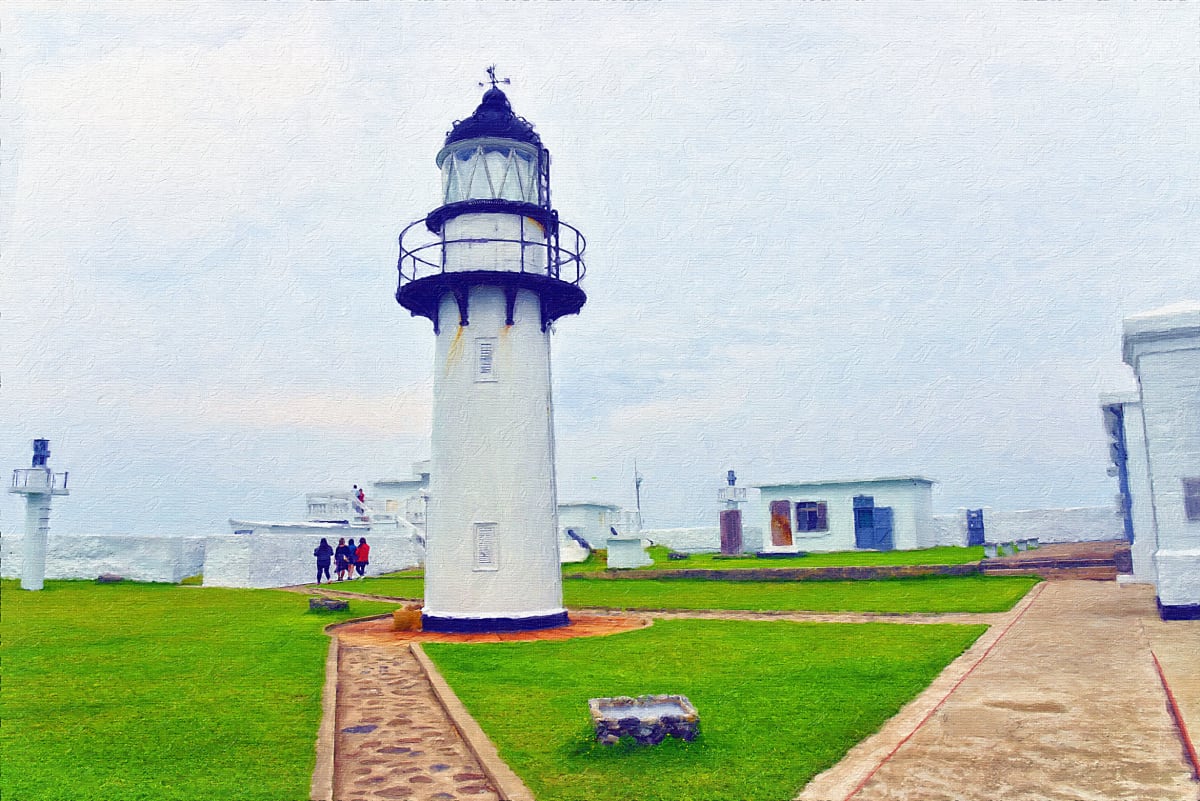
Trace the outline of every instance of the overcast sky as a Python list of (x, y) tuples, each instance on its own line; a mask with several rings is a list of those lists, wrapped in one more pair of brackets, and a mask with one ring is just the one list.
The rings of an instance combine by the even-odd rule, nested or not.
[[(716, 524), (715, 489), (731, 466), (745, 483), (919, 474), (934, 478), (937, 511), (980, 505), (1011, 509), (1112, 503), (1097, 394), (1135, 386), (1119, 355), (1122, 317), (1200, 294), (1200, 50), (1196, 4), (1116, 2), (553, 3), (5, 4), (3, 16), (3, 250), (0, 265), (0, 468), (27, 467), (32, 437), (51, 438), (54, 468), (71, 470), (72, 497), (55, 501), (53, 532), (225, 533), (228, 517), (287, 519), (303, 514), (303, 493), (409, 474), (411, 462), (428, 457), (434, 335), (394, 302), (398, 230), (436, 207), (441, 183), (433, 160), (451, 123), (475, 110), (486, 65), (496, 63), (515, 111), (533, 122), (552, 154), (555, 208), (588, 237), (587, 306), (556, 324), (553, 358), (560, 500), (633, 503), (633, 459), (643, 473), (647, 525)], [(0, 532), (24, 526), (18, 497), (0, 498)]]

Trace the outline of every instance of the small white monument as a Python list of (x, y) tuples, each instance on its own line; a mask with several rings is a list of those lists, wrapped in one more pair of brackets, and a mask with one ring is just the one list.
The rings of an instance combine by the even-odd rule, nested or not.
[(1139, 388), (1154, 526), (1156, 586), (1160, 614), (1163, 619), (1200, 619), (1200, 302), (1185, 302), (1124, 319), (1123, 358), (1135, 371)]
[(67, 487), (68, 472), (55, 473), (46, 465), (50, 454), (48, 439), (34, 439), (32, 468), (15, 469), (9, 492), (26, 496), (27, 504), (21, 579), (21, 588), (27, 590), (42, 590), (44, 585), (45, 569), (51, 500), (54, 495), (69, 495)]

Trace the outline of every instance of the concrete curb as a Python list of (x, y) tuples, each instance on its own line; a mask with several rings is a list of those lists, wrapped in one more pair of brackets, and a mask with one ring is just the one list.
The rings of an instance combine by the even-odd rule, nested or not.
[(325, 664), (325, 681), (322, 693), (322, 716), (316, 740), (316, 762), (313, 775), (310, 795), (311, 801), (333, 801), (333, 788), (335, 757), (336, 715), (338, 672), (339, 640), (335, 634), (331, 634), (329, 647)]
[(503, 801), (535, 801), (534, 795), (499, 756), (496, 748), (451, 689), (417, 642), (409, 644), (410, 651), (414, 656), (431, 685), (435, 696), (464, 740), (472, 754), (478, 759), (482, 769)]
[(978, 574), (981, 569), (979, 561), (953, 565), (890, 565), (868, 566), (784, 567), (740, 568), (683, 568), (639, 570), (607, 570), (566, 575), (563, 580), (626, 580), (630, 579), (653, 580), (693, 579), (731, 581), (778, 581), (785, 582), (800, 581), (865, 580), (935, 576), (957, 576)]
[(1156, 654), (1151, 650), (1151, 656), (1160, 681), (1165, 692), (1170, 713), (1182, 743), (1185, 754), (1190, 764), (1193, 780), (1200, 781), (1200, 759), (1187, 727), (1183, 713), (1170, 686), (1166, 675)]

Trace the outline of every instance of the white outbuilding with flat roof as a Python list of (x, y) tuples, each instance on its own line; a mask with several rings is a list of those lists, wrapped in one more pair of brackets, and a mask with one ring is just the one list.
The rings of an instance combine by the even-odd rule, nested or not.
[(758, 503), (751, 513), (764, 532), (763, 553), (787, 553), (817, 551), (918, 549), (938, 545), (932, 511), (932, 480), (918, 476), (904, 476), (857, 480), (751, 485), (760, 490)]

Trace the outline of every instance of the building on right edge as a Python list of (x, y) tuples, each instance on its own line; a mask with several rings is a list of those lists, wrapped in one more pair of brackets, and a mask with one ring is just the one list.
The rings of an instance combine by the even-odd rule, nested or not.
[[(1133, 513), (1138, 511), (1136, 488), (1141, 481), (1150, 498), (1147, 513), (1131, 514), (1126, 518), (1133, 528), (1135, 571), (1154, 577), (1160, 615), (1165, 620), (1200, 619), (1200, 303), (1193, 300), (1124, 319), (1123, 360), (1133, 368), (1138, 384), (1137, 402), (1104, 403), (1113, 444), (1113, 456), (1124, 502)], [(1153, 548), (1153, 569), (1144, 559)]]

